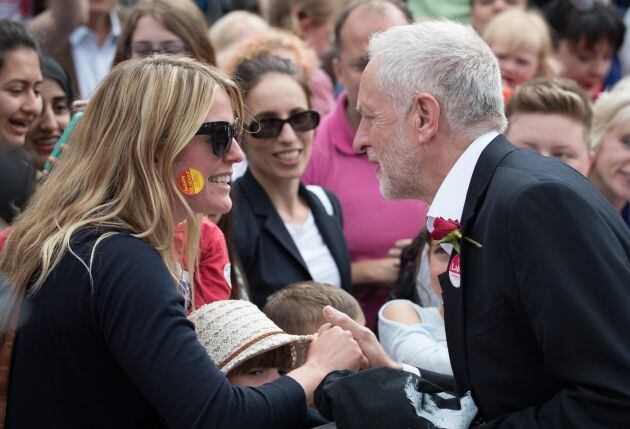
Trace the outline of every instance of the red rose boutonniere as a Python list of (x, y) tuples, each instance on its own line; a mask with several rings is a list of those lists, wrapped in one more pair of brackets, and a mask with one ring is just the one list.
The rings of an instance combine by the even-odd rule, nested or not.
[(436, 244), (446, 243), (451, 244), (457, 253), (460, 253), (460, 245), (462, 238), (480, 249), (482, 245), (476, 241), (468, 237), (464, 237), (461, 231), (461, 224), (456, 220), (445, 219), (438, 216), (434, 221), (434, 229), (430, 235), (432, 240), (436, 240)]

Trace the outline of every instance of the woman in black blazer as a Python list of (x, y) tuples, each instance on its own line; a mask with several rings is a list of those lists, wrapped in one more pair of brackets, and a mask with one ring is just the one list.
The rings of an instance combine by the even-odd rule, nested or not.
[(318, 187), (306, 187), (300, 183), (300, 177), (309, 161), (314, 130), (319, 122), (319, 114), (310, 108), (310, 94), (303, 72), (290, 62), (276, 57), (261, 57), (242, 61), (234, 72), (235, 80), (240, 84), (249, 117), (245, 118), (246, 128), (242, 143), (248, 158), (248, 169), (244, 176), (235, 182), (233, 189), (236, 242), (238, 253), (250, 287), (252, 301), (262, 307), (268, 296), (277, 290), (291, 283), (308, 280), (313, 280), (338, 286), (350, 291), (350, 260), (342, 229), (342, 217), (339, 202), (333, 194)]

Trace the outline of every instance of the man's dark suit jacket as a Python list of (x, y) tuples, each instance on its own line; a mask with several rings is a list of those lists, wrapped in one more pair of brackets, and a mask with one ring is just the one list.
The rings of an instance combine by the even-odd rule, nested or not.
[[(262, 308), (269, 295), (291, 283), (312, 280), (311, 276), (304, 261), (283, 222), (265, 191), (248, 169), (244, 176), (235, 182), (233, 192), (236, 242), (238, 254), (247, 278), (254, 303)], [(339, 269), (342, 288), (351, 293), (350, 262), (349, 252), (343, 235), (341, 207), (336, 197), (331, 193), (326, 191), (334, 209), (334, 215), (330, 216), (317, 196), (300, 183), (299, 195), (309, 206), (320, 233)]]
[(481, 243), (480, 249), (464, 241), (461, 248), (461, 288), (453, 287), (446, 272), (440, 276), (443, 293), (447, 339), (451, 361), (459, 393), (471, 390), (487, 427), (516, 428), (630, 428), (630, 234), (628, 228), (603, 196), (579, 173), (559, 162), (527, 150), (518, 150), (502, 136), (498, 136), (484, 150), (475, 168), (467, 195), (462, 218), (463, 234)]

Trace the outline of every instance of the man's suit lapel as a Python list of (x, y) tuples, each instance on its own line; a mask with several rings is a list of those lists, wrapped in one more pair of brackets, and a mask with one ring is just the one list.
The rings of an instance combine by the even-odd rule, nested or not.
[(249, 170), (248, 170), (242, 179), (242, 189), (248, 196), (251, 203), (254, 214), (258, 217), (263, 219), (263, 226), (268, 232), (303, 268), (308, 273), (308, 268), (287, 229), (268, 196), (264, 190), (256, 180)]
[(516, 149), (502, 134), (493, 139), (490, 143), (483, 151), (475, 167), (467, 193), (466, 199), (462, 214), (462, 224), (464, 233), (472, 224), (475, 216), (484, 199), (486, 190), (495, 171), (499, 164), (508, 154)]
[[(439, 278), (443, 293), (445, 317), (445, 325), (450, 359), (459, 392), (463, 393), (470, 390), (470, 378), (468, 372), (466, 351), (465, 311), (465, 293), (473, 293), (466, 282), (466, 270), (475, 268), (466, 266), (466, 254), (473, 245), (462, 239), (460, 260), (461, 272), (461, 286), (457, 288), (450, 282), (448, 271), (440, 275)], [(462, 230), (464, 236), (469, 236), (476, 215), (483, 202), (487, 188), (496, 169), (505, 156), (516, 149), (500, 134), (484, 149), (475, 167), (467, 193), (462, 215)], [(449, 261), (449, 266), (455, 255), (454, 251)], [(473, 235), (472, 239), (478, 239)], [(477, 250), (483, 251), (483, 248)]]

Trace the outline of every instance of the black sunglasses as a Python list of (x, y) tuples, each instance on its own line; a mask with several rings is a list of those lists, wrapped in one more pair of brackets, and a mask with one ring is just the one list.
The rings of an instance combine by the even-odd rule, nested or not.
[(223, 157), (230, 151), (233, 139), (237, 139), (240, 135), (238, 128), (238, 119), (233, 123), (223, 121), (209, 122), (203, 123), (195, 135), (206, 135), (210, 136), (214, 155), (218, 157)]
[(277, 137), (281, 133), (285, 123), (289, 124), (295, 132), (305, 132), (315, 129), (318, 125), (320, 120), (320, 116), (318, 112), (314, 110), (307, 110), (292, 114), (287, 119), (275, 118), (266, 118), (252, 121), (249, 125), (246, 125), (245, 129), (252, 137), (261, 139)]

